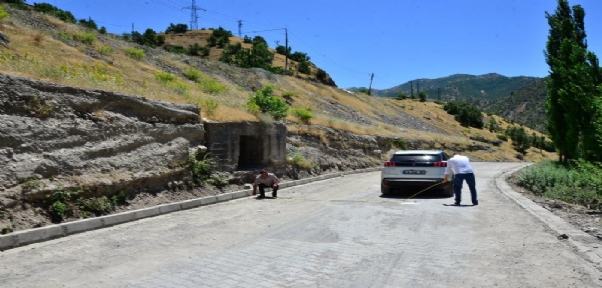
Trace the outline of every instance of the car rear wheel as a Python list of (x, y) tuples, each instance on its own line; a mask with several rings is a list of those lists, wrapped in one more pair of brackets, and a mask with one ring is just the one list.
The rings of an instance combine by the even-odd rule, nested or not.
[(453, 185), (448, 185), (448, 187), (447, 187), (442, 190), (442, 195), (449, 198), (454, 196)]
[(389, 187), (382, 185), (381, 186), (381, 194), (385, 196), (388, 195), (390, 195), (391, 191)]

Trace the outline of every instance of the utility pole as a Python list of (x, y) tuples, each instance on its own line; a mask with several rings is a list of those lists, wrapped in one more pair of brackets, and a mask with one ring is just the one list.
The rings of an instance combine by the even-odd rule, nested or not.
[(284, 69), (286, 74), (288, 75), (288, 53), (289, 55), (288, 46), (288, 33), (287, 28), (284, 28), (285, 32), (285, 69)]
[(438, 101), (440, 101), (441, 100), (440, 89), (439, 87), (438, 89)]
[(191, 11), (191, 15), (190, 30), (198, 30), (198, 16), (197, 11), (200, 10), (205, 10), (201, 8), (198, 8), (196, 5), (196, 0), (192, 0), (192, 5), (188, 7), (184, 7), (181, 9), (190, 9)]
[(238, 32), (239, 38), (242, 38), (241, 33), (242, 24), (242, 20), (238, 20)]
[(278, 47), (280, 41), (276, 40), (277, 41), (273, 41), (276, 43), (276, 47)]
[(419, 82), (417, 82), (417, 94), (420, 95)]
[(374, 76), (374, 73), (371, 73), (371, 77), (368, 91), (368, 95), (371, 95), (371, 87)]
[(413, 86), (413, 81), (410, 81), (411, 89), (411, 98), (413, 99), (414, 98), (414, 94), (412, 93), (414, 93)]

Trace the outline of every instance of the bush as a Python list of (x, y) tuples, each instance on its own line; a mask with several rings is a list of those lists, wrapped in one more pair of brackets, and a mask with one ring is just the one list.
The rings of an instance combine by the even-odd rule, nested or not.
[(164, 83), (170, 82), (175, 80), (176, 78), (177, 77), (173, 74), (165, 72), (159, 72), (154, 74), (155, 78), (156, 79)]
[(187, 54), (187, 50), (182, 46), (178, 45), (166, 45), (165, 47), (164, 45), (164, 50), (165, 50), (172, 53), (181, 54)]
[(216, 101), (212, 99), (206, 99), (201, 102), (201, 106), (203, 110), (203, 112), (212, 117), (219, 106), (219, 103)]
[(498, 139), (506, 142), (508, 141), (508, 136), (507, 136), (503, 134), (498, 134), (497, 137)]
[(210, 178), (213, 167), (213, 163), (211, 159), (205, 158), (200, 159), (201, 155), (197, 154), (195, 155), (191, 155), (188, 160), (188, 166), (190, 171), (193, 184), (199, 185), (201, 186), (205, 185)]
[(133, 48), (125, 48), (125, 54), (134, 59), (139, 60), (143, 59), (145, 56), (145, 55), (144, 51), (139, 49)]
[(207, 77), (201, 77), (201, 79), (197, 85), (200, 89), (206, 93), (215, 94), (222, 92), (226, 90), (226, 86), (211, 78)]
[(0, 6), (0, 20), (1, 20), (8, 17), (9, 16), (9, 12), (8, 14), (4, 9), (3, 6)]
[(302, 122), (306, 124), (308, 124), (310, 123), (310, 119), (314, 118), (314, 116), (310, 111), (303, 109), (296, 108), (292, 110), (293, 114), (293, 115), (299, 119)]
[(76, 40), (82, 43), (87, 44), (92, 44), (96, 38), (95, 34), (93, 33), (88, 33), (78, 32), (73, 36), (74, 40)]
[(196, 81), (201, 78), (202, 74), (200, 71), (194, 68), (188, 68), (188, 69), (184, 71), (184, 76), (188, 79), (192, 81)]
[(396, 148), (403, 150), (407, 150), (407, 147), (408, 145), (406, 141), (402, 139), (398, 138), (394, 138), (390, 140), (391, 145)]
[(290, 154), (287, 158), (288, 162), (296, 168), (298, 168), (309, 169), (313, 167), (312, 162), (308, 160), (304, 158), (304, 157), (301, 153), (297, 152)]
[(286, 117), (289, 107), (283, 100), (275, 96), (273, 93), (274, 86), (270, 85), (265, 85), (262, 89), (258, 90), (255, 94), (251, 95), (247, 106), (250, 108), (254, 106), (257, 106), (259, 110), (263, 113), (269, 114), (276, 120)]
[(571, 161), (566, 164), (550, 160), (546, 160), (527, 167), (521, 170), (517, 173), (517, 179), (516, 184), (538, 195), (571, 203), (580, 204), (596, 210), (602, 209), (602, 171), (601, 164), (596, 162), (576, 161)]
[(112, 52), (113, 50), (113, 48), (109, 46), (102, 46), (102, 45), (97, 48), (97, 50), (98, 52), (103, 55), (106, 55)]

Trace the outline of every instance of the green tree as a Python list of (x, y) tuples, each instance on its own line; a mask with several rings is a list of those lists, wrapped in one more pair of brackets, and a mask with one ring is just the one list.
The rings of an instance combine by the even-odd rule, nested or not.
[(419, 95), (419, 101), (421, 102), (425, 102), (427, 98), (427, 94), (424, 92), (420, 92)]
[(170, 26), (165, 30), (165, 34), (167, 34), (171, 32), (176, 33), (183, 33), (189, 30), (187, 24), (176, 24), (170, 23)]
[(88, 20), (84, 19), (80, 19), (78, 22), (80, 25), (89, 29), (96, 30), (98, 30), (98, 27), (94, 20), (93, 21), (90, 17)]
[(274, 86), (270, 85), (266, 85), (261, 89), (251, 96), (247, 105), (250, 107), (258, 107), (261, 112), (264, 113), (270, 114), (274, 119), (278, 120), (283, 118), (287, 116), (289, 105), (285, 103), (285, 101), (278, 97), (274, 95)]
[(559, 153), (559, 160), (563, 162), (572, 159), (583, 158), (587, 160), (601, 160), (601, 154), (602, 126), (600, 120), (602, 108), (600, 97), (602, 92), (599, 87), (601, 83), (600, 70), (597, 57), (592, 53), (587, 51), (587, 46), (584, 20), (585, 12), (581, 6), (576, 5), (571, 8), (567, 0), (558, 0), (558, 6), (554, 14), (546, 14), (550, 28), (545, 54), (546, 61), (550, 68), (550, 75), (547, 87), (546, 111), (548, 120), (546, 128)]

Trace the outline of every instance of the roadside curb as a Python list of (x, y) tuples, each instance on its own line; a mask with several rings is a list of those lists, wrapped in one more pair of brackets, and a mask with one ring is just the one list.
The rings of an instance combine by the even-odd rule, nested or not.
[[(212, 204), (219, 203), (241, 198), (252, 196), (252, 189), (247, 189), (227, 193), (160, 205), (126, 212), (81, 220), (20, 231), (4, 235), (0, 235), (0, 251), (2, 251), (27, 245), (59, 238), (88, 231), (110, 227), (116, 225), (156, 216)], [(381, 166), (369, 168), (353, 170), (321, 175), (315, 177), (279, 183), (280, 188), (286, 188), (338, 177), (341, 177), (345, 175), (381, 171)]]
[(577, 254), (595, 266), (598, 270), (602, 271), (602, 243), (593, 236), (575, 227), (550, 211), (517, 192), (506, 182), (507, 175), (510, 175), (527, 166), (523, 166), (511, 170), (505, 171), (495, 178), (495, 182), (497, 189), (524, 209), (554, 232), (558, 236), (565, 234), (569, 236), (567, 239), (558, 241), (564, 241), (575, 250)]

